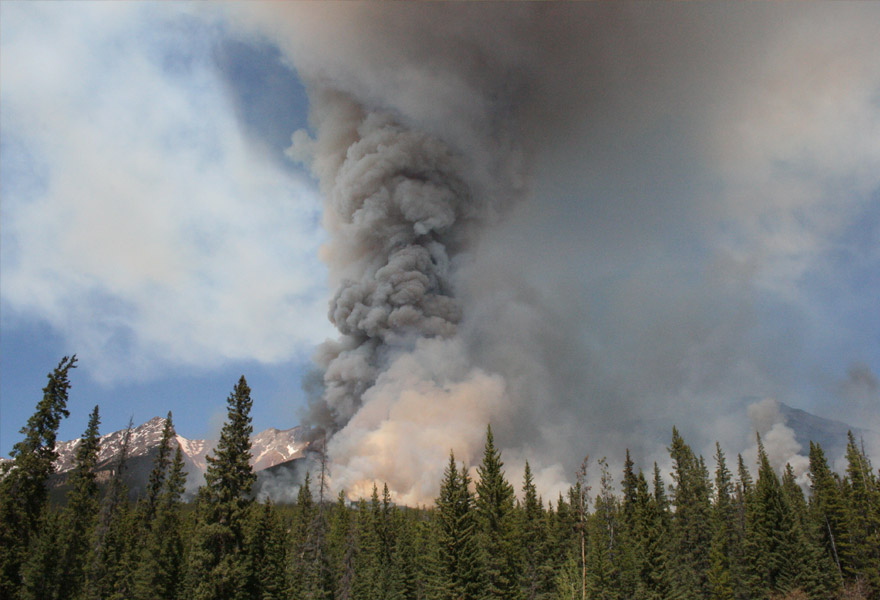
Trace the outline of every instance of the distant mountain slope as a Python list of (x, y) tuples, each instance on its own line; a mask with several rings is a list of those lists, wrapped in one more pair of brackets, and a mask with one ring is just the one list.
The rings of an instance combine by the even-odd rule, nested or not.
[[(302, 456), (309, 444), (305, 439), (305, 430), (299, 426), (286, 430), (268, 429), (252, 437), (252, 466), (258, 471)], [(128, 457), (131, 459), (150, 454), (157, 448), (161, 440), (165, 419), (160, 417), (156, 417), (145, 423), (132, 429), (129, 445)], [(179, 445), (186, 458), (199, 470), (203, 471), (207, 468), (206, 455), (212, 450), (212, 443), (205, 440), (191, 440), (176, 434), (173, 444)], [(101, 436), (98, 463), (99, 467), (111, 463), (121, 450), (125, 429)], [(65, 473), (73, 468), (76, 449), (82, 440), (77, 439), (72, 441), (60, 442), (56, 446), (59, 456), (55, 464), (57, 473)]]
[(843, 422), (817, 416), (804, 410), (791, 407), (783, 403), (779, 403), (779, 408), (787, 426), (795, 432), (795, 439), (802, 447), (801, 454), (806, 455), (809, 451), (810, 440), (821, 446), (830, 463), (836, 461), (845, 455), (848, 431), (852, 431), (857, 440), (877, 435), (874, 432), (853, 426)]
[[(291, 465), (304, 456), (311, 446), (303, 427), (296, 427), (285, 430), (271, 428), (252, 436), (252, 465), (257, 473), (285, 464)], [(133, 498), (145, 490), (148, 477), (161, 440), (165, 422), (164, 418), (156, 417), (132, 429), (130, 439), (124, 479)], [(172, 443), (172, 449), (179, 445), (184, 456), (185, 467), (188, 474), (188, 490), (193, 491), (201, 484), (203, 475), (207, 467), (206, 457), (213, 448), (213, 443), (206, 440), (191, 440), (176, 434)], [(75, 453), (82, 440), (59, 441), (56, 446), (59, 456), (55, 463), (56, 473), (51, 477), (52, 498), (60, 500), (64, 496), (68, 474), (74, 467)], [(126, 430), (120, 430), (102, 436), (96, 469), (99, 483), (107, 482), (116, 468)], [(280, 478), (268, 475), (277, 488)], [(266, 477), (261, 477), (258, 483), (262, 484)], [(261, 485), (254, 491), (259, 493)]]

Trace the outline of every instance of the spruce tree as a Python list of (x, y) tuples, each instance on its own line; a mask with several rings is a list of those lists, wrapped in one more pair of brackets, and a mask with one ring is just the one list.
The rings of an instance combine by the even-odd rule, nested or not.
[(843, 487), (847, 508), (851, 543), (853, 550), (853, 570), (857, 579), (864, 583), (872, 597), (880, 597), (880, 485), (869, 460), (863, 451), (856, 443), (854, 435), (849, 431), (846, 455), (847, 462), (846, 479)]
[(638, 597), (647, 600), (661, 599), (666, 589), (662, 584), (658, 585), (657, 574), (663, 558), (657, 556), (660, 547), (666, 539), (666, 534), (663, 529), (656, 505), (643, 472), (639, 471), (636, 477), (636, 485), (633, 530), (626, 535), (628, 550), (625, 550), (635, 557), (635, 591), (631, 592), (627, 591), (632, 582), (624, 582), (623, 590), (627, 597)]
[(713, 532), (710, 549), (710, 568), (707, 576), (709, 585), (711, 600), (733, 600), (734, 594), (731, 572), (731, 556), (735, 539), (734, 529), (735, 519), (735, 509), (733, 503), (733, 487), (731, 474), (726, 464), (725, 456), (719, 444), (716, 441), (716, 450), (715, 499), (712, 511)]
[(2, 596), (6, 598), (16, 598), (22, 600), (57, 600), (62, 597), (61, 577), (59, 567), (62, 559), (63, 549), (60, 537), (61, 533), (61, 526), (58, 512), (50, 506), (45, 509), (42, 516), (39, 531), (32, 539), (27, 558), (22, 566), (21, 573), (22, 583), (15, 596)]
[(587, 564), (589, 508), (590, 501), (589, 497), (590, 487), (587, 483), (587, 468), (589, 456), (585, 456), (577, 473), (576, 484), (569, 489), (569, 499), (575, 518), (575, 530), (579, 548), (577, 563), (580, 568), (580, 583), (581, 597), (585, 599), (587, 592)]
[(164, 423), (162, 435), (148, 480), (146, 493), (139, 505), (139, 515), (145, 526), (149, 527), (155, 515), (156, 507), (163, 489), (163, 485), (171, 462), (171, 442), (174, 435), (174, 429), (172, 419), (172, 414), (169, 410)]
[(381, 570), (379, 557), (380, 545), (378, 534), (375, 527), (380, 510), (378, 491), (374, 483), (373, 490), (369, 504), (363, 499), (358, 503), (357, 520), (357, 552), (354, 563), (355, 567), (355, 574), (352, 588), (352, 599), (357, 600), (369, 600), (381, 598), (383, 593)]
[(246, 379), (242, 376), (227, 401), (227, 419), (221, 431), (219, 442), (212, 455), (208, 456), (205, 483), (199, 490), (197, 501), (197, 520), (186, 572), (186, 596), (194, 600), (243, 600), (247, 597), (248, 561), (246, 554), (246, 527), (252, 501), (251, 490), (256, 478), (250, 464), (252, 427), (250, 413), (252, 402)]
[(464, 467), (459, 473), (453, 454), (451, 453), (436, 503), (435, 519), (436, 527), (436, 537), (434, 545), (436, 549), (435, 568), (433, 585), (434, 597), (440, 600), (476, 600), (481, 597), (484, 588), (477, 536), (477, 525), (473, 498), (469, 489), (470, 480)]
[[(179, 446), (175, 449), (174, 458), (167, 467), (167, 473), (161, 477), (162, 484), (153, 506), (153, 517), (145, 532), (145, 538), (139, 552), (139, 559), (133, 574), (133, 589), (131, 597), (137, 600), (172, 600), (179, 597), (182, 586), (184, 571), (184, 544), (182, 528), (181, 501), (185, 489), (186, 477), (182, 452)], [(164, 461), (158, 457), (154, 462), (154, 469)], [(169, 412), (168, 423), (172, 419)]]
[(733, 585), (734, 597), (738, 600), (751, 600), (751, 592), (748, 580), (748, 570), (751, 556), (755, 553), (755, 546), (750, 535), (751, 525), (747, 517), (756, 510), (754, 506), (755, 500), (754, 482), (741, 454), (737, 454), (737, 480), (735, 484), (733, 501), (734, 509), (734, 540), (730, 555), (731, 565), (731, 577)]
[(539, 500), (529, 463), (526, 461), (523, 479), (523, 502), (520, 510), (521, 530), (520, 546), (522, 554), (522, 568), (520, 574), (520, 585), (522, 597), (527, 600), (546, 599), (552, 592), (553, 571), (549, 564), (548, 535), (547, 521), (542, 504)]
[(416, 598), (420, 600), (433, 597), (432, 593), (437, 571), (437, 529), (435, 525), (436, 508), (429, 508), (421, 507), (415, 517), (415, 527), (413, 531), (414, 538), (413, 540), (417, 558), (416, 565)]
[[(375, 504), (377, 510), (372, 510), (373, 526), (377, 541), (377, 555), (379, 574), (379, 595), (383, 598), (389, 598), (394, 595), (393, 584), (398, 574), (393, 572), (394, 565), (393, 558), (396, 547), (396, 534), (392, 516), (393, 508), (387, 483), (383, 485), (382, 500)], [(376, 488), (373, 493), (377, 493)]]
[(0, 597), (13, 598), (21, 586), (21, 567), (26, 557), (31, 538), (38, 534), (42, 513), (47, 501), (47, 480), (54, 470), (53, 462), (58, 458), (55, 448), (57, 431), (62, 419), (70, 415), (66, 407), (70, 385), (69, 371), (76, 367), (76, 356), (63, 358), (53, 372), (48, 375), (48, 383), (43, 389), (43, 398), (36, 406), (36, 411), (20, 431), (24, 436), (23, 440), (15, 444), (11, 453), (12, 461), (5, 466), (0, 474)]
[(815, 528), (818, 532), (819, 542), (828, 558), (832, 560), (841, 578), (853, 577), (855, 560), (850, 542), (847, 514), (839, 480), (829, 469), (823, 450), (819, 444), (810, 442), (809, 463), (809, 476), (811, 483), (811, 492), (808, 512)]
[(619, 549), (616, 537), (619, 530), (619, 506), (613, 494), (613, 486), (605, 458), (598, 460), (600, 468), (600, 488), (595, 500), (594, 511), (589, 520), (588, 526), (589, 536), (589, 549), (587, 555), (587, 589), (589, 597), (602, 600), (613, 600), (621, 598), (619, 581), (618, 558)]
[(665, 486), (658, 465), (654, 462), (653, 473), (653, 496), (649, 499), (646, 520), (645, 537), (642, 546), (644, 550), (644, 560), (642, 568), (642, 588), (645, 592), (645, 597), (653, 599), (665, 599), (671, 596), (672, 588), (672, 577), (670, 565), (670, 543), (671, 521), (670, 509), (665, 490)]
[(95, 598), (112, 598), (117, 597), (128, 598), (131, 590), (131, 575), (138, 557), (134, 556), (140, 531), (130, 513), (128, 497), (128, 488), (123, 479), (126, 470), (133, 423), (131, 418), (123, 436), (120, 450), (116, 458), (111, 477), (99, 511), (86, 583), (87, 596)]
[[(576, 516), (561, 492), (558, 496), (555, 511), (551, 505), (546, 514), (547, 520), (549, 564), (551, 570), (556, 573), (571, 559), (576, 559), (580, 557)], [(575, 569), (577, 571), (578, 589), (580, 589), (580, 570), (579, 562)]]
[(748, 581), (752, 598), (762, 598), (773, 594), (786, 593), (796, 589), (799, 584), (798, 576), (805, 566), (801, 547), (797, 544), (794, 521), (783, 494), (779, 478), (772, 468), (760, 437), (758, 435), (758, 478), (755, 485), (753, 504), (746, 511), (748, 543), (746, 548)]
[(517, 578), (517, 566), (518, 558), (513, 536), (514, 532), (514, 491), (512, 485), (505, 479), (500, 451), (495, 448), (492, 430), (490, 425), (487, 429), (486, 443), (482, 462), (477, 471), (479, 478), (476, 488), (476, 510), (480, 534), (479, 539), (485, 563), (486, 598), (516, 598), (518, 593)]
[(620, 589), (622, 596), (630, 598), (634, 596), (639, 586), (642, 560), (644, 555), (640, 550), (641, 539), (644, 532), (646, 504), (640, 504), (639, 491), (639, 476), (646, 486), (642, 473), (637, 476), (634, 470), (634, 463), (627, 448), (625, 458), (622, 485), (621, 518), (618, 536), (620, 541), (617, 554), (620, 574)]
[(327, 566), (327, 557), (324, 551), (324, 532), (323, 514), (315, 504), (310, 485), (310, 474), (306, 473), (304, 482), (300, 487), (296, 503), (293, 527), (293, 555), (290, 564), (290, 590), (294, 597), (308, 599), (328, 597), (332, 592), (331, 578)]
[(271, 501), (267, 500), (263, 505), (255, 504), (252, 508), (252, 523), (249, 528), (247, 540), (250, 578), (247, 587), (248, 597), (263, 600), (283, 600), (287, 598), (287, 554), (289, 538), (286, 530)]
[(354, 575), (354, 560), (356, 552), (356, 530), (351, 510), (347, 506), (345, 493), (342, 489), (338, 495), (336, 503), (331, 512), (328, 539), (328, 564), (333, 577), (333, 597), (337, 600), (347, 600), (351, 598)]
[(422, 587), (419, 578), (419, 563), (422, 559), (419, 555), (419, 550), (416, 532), (418, 525), (414, 515), (417, 511), (406, 508), (397, 508), (392, 513), (393, 527), (395, 539), (390, 563), (389, 600), (416, 600)]
[(76, 598), (84, 588), (87, 562), (90, 545), (96, 522), (99, 504), (95, 469), (100, 448), (100, 439), (99, 428), (100, 420), (98, 407), (96, 405), (90, 415), (87, 427), (76, 449), (74, 468), (70, 477), (70, 490), (67, 495), (67, 505), (61, 515), (61, 526), (60, 543), (62, 551), (59, 567), (61, 587), (61, 598)]
[(801, 562), (795, 581), (798, 587), (811, 598), (830, 598), (840, 587), (842, 582), (833, 564), (823, 552), (812, 522), (809, 518), (807, 504), (802, 491), (796, 480), (792, 466), (787, 464), (783, 473), (781, 482), (784, 501), (792, 517), (793, 526), (791, 536), (797, 550), (796, 559)]
[(306, 554), (311, 523), (315, 513), (313, 496), (311, 490), (311, 473), (306, 472), (303, 483), (299, 487), (291, 525), (291, 555), (288, 569), (290, 585), (290, 594), (295, 597), (303, 596), (307, 583), (307, 566), (310, 562)]
[(669, 450), (673, 463), (673, 478), (674, 482), (672, 502), (676, 508), (672, 520), (672, 567), (676, 598), (702, 598), (708, 595), (709, 548), (711, 540), (710, 517), (711, 510), (710, 499), (711, 486), (707, 470), (702, 458), (697, 458), (674, 427), (673, 438)]

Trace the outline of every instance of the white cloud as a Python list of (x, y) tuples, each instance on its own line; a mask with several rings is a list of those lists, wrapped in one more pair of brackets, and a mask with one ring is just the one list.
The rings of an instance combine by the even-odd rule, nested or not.
[(164, 364), (208, 365), (228, 359), (278, 361), (308, 352), (327, 333), (325, 275), (317, 259), (319, 203), (313, 183), (284, 170), (245, 139), (210, 56), (211, 43), (218, 30), (208, 21), (192, 21), (185, 6), (155, 13), (151, 5), (85, 4), (21, 4), (4, 6), (2, 59), (3, 195), (3, 287), (4, 318), (19, 315), (49, 321), (103, 378), (148, 373)]

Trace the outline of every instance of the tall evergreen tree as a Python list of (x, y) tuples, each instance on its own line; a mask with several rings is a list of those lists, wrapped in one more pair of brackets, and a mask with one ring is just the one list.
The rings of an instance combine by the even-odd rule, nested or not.
[(393, 508), (387, 483), (384, 483), (381, 503), (376, 504), (377, 510), (373, 510), (373, 528), (376, 533), (379, 571), (380, 575), (379, 580), (381, 598), (390, 598), (394, 595), (393, 586), (398, 574), (392, 572), (394, 567), (393, 558), (396, 546), (396, 533), (392, 516)]
[(62, 513), (61, 523), (62, 527), (60, 537), (62, 552), (59, 570), (61, 585), (61, 598), (76, 598), (84, 588), (87, 560), (98, 511), (98, 488), (95, 471), (100, 447), (99, 425), (100, 421), (98, 406), (95, 406), (89, 418), (88, 425), (75, 452), (75, 465), (70, 478), (70, 490), (67, 495), (67, 505)]
[(820, 445), (810, 442), (809, 463), (809, 476), (811, 483), (811, 493), (809, 507), (809, 513), (814, 526), (818, 533), (819, 542), (825, 553), (833, 562), (841, 577), (851, 578), (854, 574), (854, 559), (850, 542), (846, 507), (840, 487), (840, 481), (829, 469), (823, 450)]
[(751, 593), (747, 574), (749, 563), (750, 555), (754, 554), (754, 545), (749, 533), (751, 525), (747, 517), (755, 511), (755, 497), (754, 482), (742, 455), (737, 454), (737, 479), (734, 486), (733, 504), (734, 508), (734, 523), (733, 527), (734, 541), (730, 554), (733, 590), (736, 600), (751, 600)]
[[(186, 478), (182, 451), (179, 446), (175, 450), (174, 457), (167, 469), (167, 473), (162, 478), (162, 484), (153, 506), (153, 517), (149, 526), (146, 530), (143, 545), (139, 547), (139, 559), (133, 573), (133, 588), (131, 597), (137, 600), (172, 600), (179, 597), (184, 575), (184, 544), (182, 528), (181, 501), (185, 490)], [(154, 468), (162, 463), (158, 456), (154, 463)], [(172, 419), (169, 412), (168, 423)]]
[(595, 500), (594, 511), (588, 523), (589, 537), (589, 549), (587, 555), (587, 588), (589, 597), (599, 600), (614, 600), (621, 597), (620, 592), (618, 561), (619, 506), (613, 494), (613, 487), (606, 460), (602, 458), (598, 462), (600, 469), (600, 488)]
[(640, 502), (647, 502), (647, 496), (640, 499), (639, 492), (640, 476), (643, 484), (647, 485), (642, 474), (636, 475), (634, 469), (634, 463), (627, 448), (625, 458), (622, 484), (621, 517), (618, 538), (620, 540), (617, 554), (620, 574), (620, 591), (623, 596), (629, 598), (634, 596), (639, 586), (644, 555), (640, 550), (641, 540), (644, 534), (644, 530), (647, 505)]
[(733, 600), (734, 596), (731, 569), (731, 556), (735, 539), (734, 529), (735, 515), (732, 495), (733, 491), (732, 476), (726, 464), (725, 456), (719, 444), (716, 441), (716, 448), (715, 499), (712, 512), (713, 531), (710, 549), (710, 566), (708, 574), (708, 580), (711, 600)]
[(469, 489), (470, 480), (464, 467), (459, 473), (453, 454), (450, 452), (450, 459), (445, 471), (436, 505), (435, 517), (437, 534), (435, 544), (437, 553), (434, 577), (434, 596), (439, 600), (475, 600), (482, 597), (484, 587), (477, 538), (477, 525), (474, 506), (474, 500)]
[(549, 564), (548, 536), (547, 523), (542, 504), (539, 500), (529, 463), (526, 461), (523, 479), (523, 500), (520, 512), (522, 522), (520, 526), (521, 533), (520, 546), (522, 554), (522, 568), (520, 574), (521, 595), (526, 600), (546, 599), (552, 592), (553, 571)]
[(710, 497), (711, 487), (707, 470), (701, 456), (697, 458), (674, 427), (673, 438), (669, 450), (673, 463), (673, 494), (672, 499), (675, 509), (672, 520), (672, 565), (676, 597), (685, 599), (707, 597), (709, 590), (708, 576), (709, 566), (709, 550), (711, 539)]
[(331, 513), (328, 540), (328, 564), (333, 577), (333, 596), (335, 600), (350, 600), (352, 593), (352, 587), (354, 576), (354, 562), (356, 551), (356, 530), (351, 510), (347, 506), (345, 493), (342, 489), (338, 495), (336, 503)]
[(332, 592), (331, 578), (327, 568), (327, 557), (324, 551), (323, 529), (324, 531), (323, 514), (315, 504), (311, 489), (311, 477), (307, 472), (304, 482), (300, 487), (296, 503), (293, 527), (293, 551), (290, 566), (291, 592), (296, 598), (312, 599), (328, 597)]
[(139, 506), (139, 515), (145, 526), (149, 528), (155, 514), (156, 508), (171, 462), (171, 442), (174, 435), (174, 430), (171, 412), (169, 410), (164, 423), (162, 435), (148, 480), (146, 493)]
[(250, 576), (247, 587), (248, 597), (261, 600), (283, 600), (287, 598), (287, 552), (289, 539), (286, 530), (271, 501), (267, 500), (264, 504), (252, 506), (252, 523), (249, 528), (247, 540)]
[(792, 529), (791, 538), (797, 549), (797, 559), (801, 561), (799, 572), (796, 576), (796, 585), (811, 598), (830, 598), (839, 589), (842, 583), (834, 565), (823, 552), (811, 520), (809, 519), (807, 505), (803, 492), (795, 477), (793, 468), (789, 462), (784, 469), (781, 483), (784, 502), (792, 518)]
[(14, 598), (24, 600), (57, 600), (62, 597), (62, 586), (59, 567), (63, 554), (63, 548), (61, 538), (61, 526), (58, 512), (50, 506), (44, 510), (38, 533), (32, 539), (27, 558), (22, 567), (22, 583), (15, 596), (3, 596), (3, 598)]
[(575, 517), (575, 530), (579, 544), (579, 555), (576, 561), (580, 568), (580, 583), (581, 597), (585, 600), (587, 595), (587, 565), (589, 508), (590, 501), (589, 497), (590, 487), (587, 483), (587, 468), (589, 456), (585, 456), (577, 473), (575, 485), (569, 491), (569, 498)]
[(798, 546), (794, 531), (794, 521), (783, 494), (779, 478), (771, 466), (760, 436), (758, 436), (758, 478), (755, 485), (753, 504), (746, 509), (747, 539), (746, 553), (748, 564), (748, 581), (752, 598), (763, 598), (772, 594), (787, 593), (798, 587), (799, 575), (804, 567), (802, 548)]
[(246, 551), (246, 526), (252, 501), (251, 490), (256, 478), (250, 464), (252, 427), (250, 413), (252, 402), (246, 379), (242, 376), (227, 401), (227, 419), (222, 429), (218, 444), (212, 455), (207, 457), (208, 466), (205, 476), (205, 484), (200, 488), (197, 500), (197, 521), (187, 567), (186, 580), (187, 597), (197, 600), (235, 600), (247, 598), (248, 562)]
[(848, 434), (848, 441), (846, 453), (847, 464), (845, 484), (843, 488), (847, 507), (851, 543), (853, 548), (853, 570), (857, 578), (867, 586), (866, 592), (873, 598), (880, 598), (880, 485), (868, 458), (856, 442), (851, 430)]
[[(577, 539), (577, 529), (576, 516), (560, 491), (558, 496), (555, 510), (550, 506), (546, 512), (548, 539), (547, 547), (549, 555), (549, 566), (555, 573), (571, 558), (579, 557), (579, 543)], [(579, 567), (575, 567), (578, 572), (577, 582), (580, 582)]]
[(418, 526), (417, 511), (410, 509), (397, 509), (392, 512), (393, 527), (395, 540), (389, 569), (390, 573), (389, 598), (393, 600), (417, 600), (424, 587), (420, 579), (420, 567), (419, 546), (417, 532)]
[(369, 600), (382, 598), (384, 593), (382, 581), (380, 558), (380, 543), (378, 533), (375, 526), (378, 520), (378, 516), (381, 510), (379, 502), (378, 491), (374, 483), (373, 490), (369, 504), (362, 499), (358, 504), (357, 525), (357, 553), (355, 559), (355, 573), (352, 597), (356, 600)]
[(670, 542), (671, 518), (668, 500), (665, 491), (665, 485), (658, 465), (654, 462), (653, 473), (653, 494), (647, 503), (646, 526), (642, 546), (644, 553), (644, 559), (642, 568), (641, 589), (645, 592), (645, 597), (654, 600), (670, 598), (672, 587), (670, 561)]
[(432, 598), (433, 587), (437, 571), (437, 535), (434, 517), (437, 509), (421, 507), (414, 517), (416, 522), (413, 532), (414, 536), (413, 540), (417, 558), (416, 565), (416, 599), (421, 600)]
[(76, 367), (76, 356), (62, 358), (52, 373), (48, 374), (48, 383), (43, 389), (43, 398), (36, 406), (36, 411), (20, 431), (24, 436), (23, 440), (15, 444), (11, 453), (12, 462), (6, 465), (0, 475), (0, 598), (14, 598), (21, 585), (21, 567), (26, 557), (30, 539), (38, 533), (42, 515), (47, 499), (47, 480), (54, 470), (53, 464), (57, 457), (55, 447), (57, 431), (62, 419), (70, 415), (66, 407), (70, 385), (69, 371)]
[(123, 478), (127, 465), (133, 422), (131, 418), (124, 433), (119, 453), (116, 458), (111, 477), (99, 511), (86, 583), (88, 597), (97, 598), (129, 597), (131, 586), (131, 575), (137, 558), (134, 554), (140, 537), (129, 509), (128, 488)]
[(486, 589), (486, 598), (500, 598), (509, 599), (516, 598), (518, 593), (517, 576), (517, 566), (518, 558), (513, 536), (514, 502), (514, 491), (512, 485), (505, 479), (500, 451), (495, 448), (492, 430), (490, 425), (487, 429), (486, 443), (482, 462), (477, 469), (479, 480), (476, 486), (476, 510), (480, 534), (479, 539), (485, 563)]
[(311, 472), (306, 472), (303, 483), (299, 486), (291, 524), (291, 554), (288, 568), (290, 584), (290, 594), (297, 597), (304, 593), (307, 578), (306, 565), (311, 562), (305, 557), (311, 524), (315, 512), (313, 495), (311, 489)]

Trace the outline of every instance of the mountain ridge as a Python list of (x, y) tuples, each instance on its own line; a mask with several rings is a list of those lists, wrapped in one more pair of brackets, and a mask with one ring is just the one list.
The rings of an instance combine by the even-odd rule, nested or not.
[[(256, 472), (293, 459), (302, 457), (310, 444), (305, 438), (306, 430), (301, 425), (284, 430), (270, 428), (251, 436), (252, 447), (251, 451), (252, 457), (251, 463)], [(141, 425), (132, 428), (129, 441), (128, 460), (149, 454), (160, 444), (166, 419), (162, 417), (155, 417)], [(206, 457), (214, 447), (214, 442), (202, 439), (189, 439), (175, 433), (172, 443), (172, 449), (179, 446), (186, 459), (201, 472), (207, 469)], [(101, 436), (97, 464), (99, 469), (111, 463), (121, 451), (126, 429), (122, 429)], [(58, 458), (55, 462), (55, 473), (60, 475), (74, 469), (75, 453), (82, 439), (75, 439), (56, 443)]]

